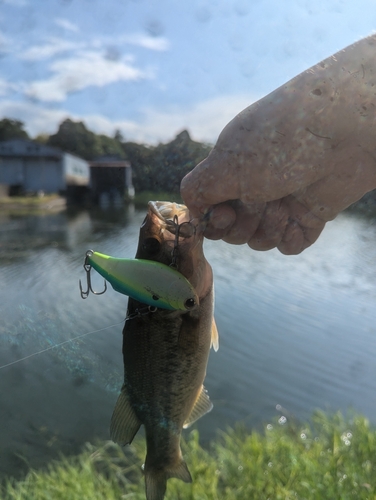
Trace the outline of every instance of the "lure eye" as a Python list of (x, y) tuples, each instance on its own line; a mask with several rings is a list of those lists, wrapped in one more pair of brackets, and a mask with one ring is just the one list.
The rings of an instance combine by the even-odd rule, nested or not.
[(142, 247), (145, 252), (149, 255), (154, 255), (158, 253), (160, 249), (161, 245), (157, 238), (147, 238), (143, 243)]
[(195, 300), (192, 298), (190, 298), (186, 300), (184, 304), (185, 308), (188, 309), (188, 310), (193, 308), (196, 304)]

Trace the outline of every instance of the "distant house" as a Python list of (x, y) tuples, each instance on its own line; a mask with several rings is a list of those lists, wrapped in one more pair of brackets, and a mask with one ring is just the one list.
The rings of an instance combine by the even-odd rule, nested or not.
[(68, 198), (77, 197), (88, 190), (90, 183), (90, 171), (88, 162), (80, 158), (53, 147), (44, 145), (28, 140), (14, 139), (0, 142), (0, 184), (7, 186), (9, 194), (34, 193), (40, 192), (65, 194)]
[(109, 205), (119, 205), (123, 203), (125, 197), (131, 200), (134, 196), (134, 188), (132, 182), (132, 171), (130, 162), (111, 156), (102, 156), (90, 162), (91, 192), (94, 203), (104, 206)]

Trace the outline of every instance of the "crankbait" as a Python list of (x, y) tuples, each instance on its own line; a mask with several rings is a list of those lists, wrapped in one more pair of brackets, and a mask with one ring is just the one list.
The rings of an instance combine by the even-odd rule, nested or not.
[(92, 289), (90, 272), (92, 267), (109, 282), (115, 291), (129, 296), (147, 305), (164, 309), (189, 311), (199, 304), (199, 299), (192, 285), (181, 273), (171, 267), (161, 263), (149, 260), (137, 259), (115, 258), (101, 253), (88, 250), (85, 258), (84, 267), (87, 277), (87, 290), (84, 291), (80, 280), (81, 298), (87, 298), (90, 292), (99, 295), (106, 291), (107, 284), (102, 292), (96, 292)]

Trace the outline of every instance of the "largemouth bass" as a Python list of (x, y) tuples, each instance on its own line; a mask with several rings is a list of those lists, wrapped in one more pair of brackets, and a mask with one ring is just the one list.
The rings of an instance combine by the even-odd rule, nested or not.
[(193, 481), (181, 453), (180, 440), (182, 429), (187, 427), (213, 408), (203, 384), (211, 345), (218, 350), (218, 335), (213, 316), (214, 303), (212, 270), (203, 253), (203, 225), (189, 220), (189, 213), (186, 206), (168, 202), (149, 202), (148, 213), (141, 227), (136, 258), (153, 260), (167, 265), (174, 264), (195, 289), (198, 299), (190, 311), (150, 310), (143, 304), (130, 298), (128, 305), (128, 316), (123, 333), (124, 384), (115, 407), (111, 422), (111, 438), (120, 445), (130, 444), (142, 424), (145, 428), (147, 451), (144, 467), (146, 494), (147, 500), (162, 500), (165, 494), (167, 478), (175, 477), (187, 482)]

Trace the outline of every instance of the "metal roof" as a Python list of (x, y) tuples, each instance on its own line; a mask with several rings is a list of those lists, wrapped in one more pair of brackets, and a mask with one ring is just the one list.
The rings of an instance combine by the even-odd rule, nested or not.
[(89, 162), (90, 167), (97, 167), (116, 168), (126, 168), (131, 166), (130, 162), (125, 160), (116, 160), (104, 159), (102, 160), (97, 160)]
[(5, 141), (0, 141), (0, 157), (54, 157), (58, 159), (62, 158), (63, 152), (56, 148), (38, 143), (30, 140), (16, 139)]

